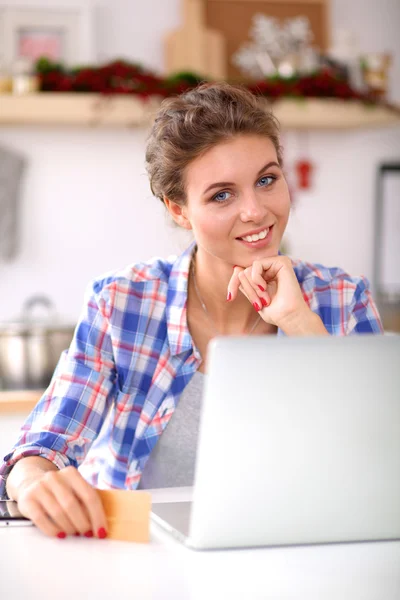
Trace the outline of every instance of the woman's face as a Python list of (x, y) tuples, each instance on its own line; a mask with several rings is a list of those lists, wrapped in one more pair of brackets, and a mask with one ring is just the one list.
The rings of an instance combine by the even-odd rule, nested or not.
[[(287, 224), (290, 208), (290, 199), (287, 183), (279, 166), (274, 145), (267, 137), (256, 135), (240, 135), (230, 140), (219, 144), (191, 162), (185, 171), (185, 185), (187, 202), (181, 211), (194, 233), (199, 252), (205, 252), (228, 263), (243, 266), (250, 266), (254, 260), (269, 256), (277, 255), (281, 240)], [(254, 234), (261, 234), (254, 240), (242, 238)]]

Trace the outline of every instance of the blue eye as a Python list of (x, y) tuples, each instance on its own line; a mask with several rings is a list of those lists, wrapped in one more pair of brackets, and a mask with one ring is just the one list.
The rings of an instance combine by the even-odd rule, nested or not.
[[(227, 201), (229, 196), (231, 196), (230, 192), (225, 191), (221, 191), (223, 192), (220, 192), (213, 197), (213, 201), (214, 200), (221, 203)], [(228, 196), (228, 197), (226, 196), (227, 194)]]
[(272, 182), (276, 180), (276, 177), (271, 175), (269, 176), (265, 176), (261, 177), (257, 183), (257, 186), (262, 187), (267, 187), (272, 184)]

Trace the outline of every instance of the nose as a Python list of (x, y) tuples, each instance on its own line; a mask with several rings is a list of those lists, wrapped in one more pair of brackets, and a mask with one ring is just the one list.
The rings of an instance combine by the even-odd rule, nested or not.
[(264, 205), (261, 199), (254, 189), (243, 194), (242, 200), (240, 208), (240, 217), (243, 222), (247, 222), (252, 221), (256, 223), (263, 221), (267, 212), (267, 208)]

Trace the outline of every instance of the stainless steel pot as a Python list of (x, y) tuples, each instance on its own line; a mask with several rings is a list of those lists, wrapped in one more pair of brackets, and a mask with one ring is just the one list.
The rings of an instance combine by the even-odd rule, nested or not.
[[(69, 347), (74, 331), (74, 326), (61, 324), (56, 315), (53, 303), (46, 296), (33, 296), (24, 303), (21, 321), (0, 323), (0, 389), (38, 389), (47, 387), (62, 352)], [(34, 319), (34, 311), (38, 306), (45, 309), (45, 318)]]

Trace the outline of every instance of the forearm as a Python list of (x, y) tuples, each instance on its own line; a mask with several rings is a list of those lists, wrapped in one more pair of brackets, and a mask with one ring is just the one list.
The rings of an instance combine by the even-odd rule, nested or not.
[(15, 465), (8, 476), (6, 484), (6, 489), (9, 499), (18, 500), (18, 495), (21, 488), (39, 479), (48, 471), (58, 471), (57, 466), (45, 458), (36, 456), (21, 458)]
[(299, 315), (294, 314), (287, 318), (280, 326), (280, 327), (287, 336), (306, 336), (329, 335), (329, 333), (325, 327), (320, 317), (315, 313), (310, 310), (308, 310)]

